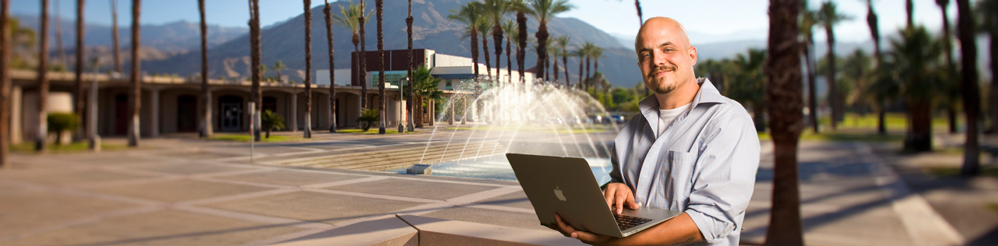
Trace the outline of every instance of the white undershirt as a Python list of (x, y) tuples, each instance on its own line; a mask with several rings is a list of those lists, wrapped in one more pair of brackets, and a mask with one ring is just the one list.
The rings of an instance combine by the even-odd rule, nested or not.
[(692, 103), (687, 104), (673, 109), (660, 109), (659, 113), (659, 117), (660, 117), (656, 136), (660, 136), (664, 133), (667, 128), (680, 114), (684, 112), (689, 108)]

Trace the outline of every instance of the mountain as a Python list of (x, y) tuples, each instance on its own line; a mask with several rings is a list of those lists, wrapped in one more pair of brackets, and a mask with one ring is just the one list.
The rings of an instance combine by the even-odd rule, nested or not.
[[(450, 11), (472, 0), (413, 0), (413, 47), (432, 49), (442, 54), (470, 57), (470, 40), (464, 36), (464, 24), (447, 20)], [(554, 18), (547, 23), (550, 36), (568, 35), (572, 37), (571, 46), (578, 46), (587, 41), (605, 49), (604, 56), (600, 61), (600, 71), (606, 73), (607, 80), (616, 85), (629, 87), (641, 80), (634, 53), (618, 43), (612, 36), (576, 18)], [(282, 61), (290, 71), (303, 70), (305, 65), (304, 56), (304, 16), (299, 15), (284, 22), (267, 27), (261, 31), (262, 63), (271, 67), (276, 61)], [(210, 78), (229, 77), (248, 77), (249, 43), (247, 35), (242, 35), (209, 49)], [(383, 14), (384, 46), (386, 50), (405, 49), (407, 44), (405, 19), (407, 14), (407, 1), (385, 1)], [(145, 61), (142, 68), (150, 72), (186, 75), (197, 73), (200, 68), (200, 53), (190, 52), (158, 61)], [(312, 9), (312, 59), (313, 70), (328, 68), (325, 24), (321, 6)], [(350, 30), (338, 25), (333, 26), (336, 68), (349, 68), (349, 55), (354, 50), (351, 40), (352, 34)], [(372, 18), (366, 24), (366, 47), (368, 51), (376, 50), (376, 19)], [(526, 56), (526, 69), (536, 65), (536, 53), (528, 49)], [(568, 59), (573, 82), (577, 80), (577, 59)], [(532, 39), (538, 25), (537, 21), (528, 17), (528, 32)], [(492, 65), (496, 64), (493, 41), (490, 35), (488, 41)], [(339, 14), (339, 6), (349, 5), (345, 0), (331, 3), (334, 14)], [(506, 61), (503, 53), (500, 67), (505, 67)], [(480, 55), (479, 63), (484, 63), (484, 56)], [(268, 70), (268, 76), (276, 73)], [(292, 71), (284, 74), (298, 74)], [(375, 7), (370, 3), (370, 10)], [(515, 60), (512, 66), (517, 67)], [(510, 15), (511, 20), (516, 15)]]
[[(183, 21), (154, 25), (141, 25), (141, 44), (143, 50), (149, 47), (167, 54), (176, 54), (200, 50), (200, 24)], [(86, 46), (104, 46), (109, 47), (113, 46), (112, 35), (112, 27), (108, 25), (90, 24), (85, 24), (86, 35), (84, 41)], [(248, 28), (242, 27), (224, 27), (216, 25), (208, 25), (208, 43), (210, 48), (231, 40), (237, 37), (246, 35)], [(63, 16), (60, 22), (64, 49), (69, 50), (74, 49), (75, 43), (75, 16)], [(130, 23), (119, 22), (119, 41), (122, 48), (126, 49), (130, 46), (131, 38), (131, 32)], [(27, 26), (37, 31), (39, 27), (39, 17), (35, 15), (23, 15), (16, 15), (22, 26)], [(54, 41), (55, 35), (49, 34), (53, 40), (50, 44), (50, 49), (54, 52), (57, 48)], [(52, 23), (49, 28), (54, 32), (56, 23)]]

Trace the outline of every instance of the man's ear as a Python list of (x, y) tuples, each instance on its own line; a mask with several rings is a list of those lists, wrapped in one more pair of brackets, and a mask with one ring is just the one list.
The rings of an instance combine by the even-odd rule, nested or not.
[(688, 52), (690, 54), (691, 62), (692, 65), (696, 65), (698, 57), (697, 50), (695, 46), (690, 46)]

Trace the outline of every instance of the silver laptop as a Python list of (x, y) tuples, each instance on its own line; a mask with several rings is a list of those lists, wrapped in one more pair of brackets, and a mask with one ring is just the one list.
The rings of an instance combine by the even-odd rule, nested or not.
[(542, 225), (556, 224), (554, 213), (559, 214), (564, 221), (576, 229), (616, 237), (626, 237), (670, 219), (683, 212), (664, 209), (642, 207), (636, 210), (626, 209), (618, 216), (609, 208), (587, 161), (582, 158), (547, 156), (507, 153), (506, 156), (514, 171), (516, 177), (535, 210), (537, 216)]

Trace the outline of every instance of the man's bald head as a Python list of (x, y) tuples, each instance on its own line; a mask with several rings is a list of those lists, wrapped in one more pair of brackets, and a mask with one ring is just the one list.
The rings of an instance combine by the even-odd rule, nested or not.
[(646, 20), (639, 30), (639, 31), (635, 39), (635, 50), (639, 51), (641, 47), (642, 37), (645, 32), (666, 30), (679, 36), (684, 43), (685, 47), (691, 46), (686, 29), (683, 25), (674, 19), (666, 17), (653, 17), (653, 18)]

